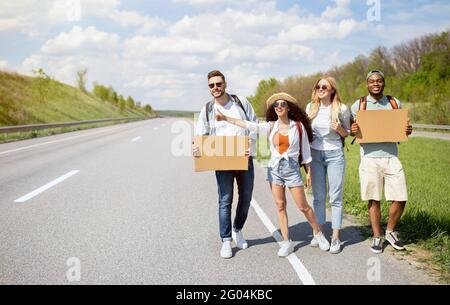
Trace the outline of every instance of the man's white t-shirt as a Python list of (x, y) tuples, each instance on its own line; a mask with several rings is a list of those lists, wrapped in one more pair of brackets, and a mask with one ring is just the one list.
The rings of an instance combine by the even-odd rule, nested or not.
[[(240, 127), (225, 121), (219, 121), (215, 120), (214, 124), (217, 136), (246, 136), (246, 129)], [(240, 106), (230, 101), (224, 106), (222, 106), (216, 103), (214, 104), (215, 110), (219, 109), (222, 114), (229, 117), (242, 120), (238, 107)]]

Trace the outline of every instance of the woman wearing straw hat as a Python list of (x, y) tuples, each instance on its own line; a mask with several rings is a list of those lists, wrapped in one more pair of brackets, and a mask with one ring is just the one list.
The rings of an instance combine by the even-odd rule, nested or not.
[[(343, 208), (343, 190), (345, 171), (345, 161), (343, 149), (343, 139), (348, 136), (350, 129), (350, 112), (348, 107), (341, 103), (340, 98), (335, 79), (329, 76), (325, 76), (317, 80), (313, 88), (312, 101), (306, 106), (306, 111), (312, 123), (313, 139), (311, 145), (312, 165), (311, 163), (312, 174), (313, 204), (318, 223), (322, 227), (326, 222), (326, 203), (327, 191), (331, 210), (331, 215), (333, 234), (332, 233), (330, 252), (334, 254), (341, 252), (341, 244), (339, 236), (340, 229), (342, 228)], [(314, 237), (311, 242), (311, 246), (319, 246), (317, 241)]]
[(286, 208), (286, 199), (285, 188), (288, 187), (295, 202), (300, 211), (303, 212), (313, 229), (315, 238), (319, 243), (320, 248), (326, 252), (329, 248), (329, 243), (321, 232), (314, 213), (306, 199), (304, 191), (304, 185), (300, 171), (299, 157), (300, 153), (303, 159), (301, 163), (305, 165), (307, 172), (307, 184), (311, 184), (311, 173), (309, 169), (311, 160), (310, 147), (309, 143), (312, 138), (312, 132), (309, 119), (304, 111), (299, 107), (296, 99), (287, 93), (278, 93), (271, 96), (267, 101), (266, 122), (261, 124), (228, 117), (219, 112), (215, 115), (218, 121), (226, 121), (232, 124), (254, 131), (260, 130), (269, 136), (271, 158), (269, 162), (267, 179), (270, 183), (277, 210), (281, 232), (284, 239), (278, 252), (278, 256), (283, 257), (288, 256), (293, 250), (293, 242), (289, 239), (288, 218)]

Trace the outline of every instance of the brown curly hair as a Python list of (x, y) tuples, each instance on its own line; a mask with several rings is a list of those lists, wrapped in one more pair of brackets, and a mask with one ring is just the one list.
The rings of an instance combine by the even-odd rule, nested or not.
[[(311, 125), (311, 121), (305, 111), (302, 109), (296, 104), (287, 101), (287, 104), (289, 108), (288, 117), (290, 119), (295, 121), (296, 122), (301, 122), (306, 130), (308, 137), (309, 142), (311, 143), (313, 139), (313, 134)], [(273, 122), (278, 120), (278, 115), (277, 115), (273, 106), (270, 106), (266, 111), (266, 121), (268, 122), (273, 121)]]

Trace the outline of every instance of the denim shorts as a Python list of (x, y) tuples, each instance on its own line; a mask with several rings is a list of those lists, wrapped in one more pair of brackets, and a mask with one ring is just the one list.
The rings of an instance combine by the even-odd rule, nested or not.
[(273, 184), (290, 187), (296, 187), (305, 186), (300, 172), (300, 166), (298, 162), (290, 157), (289, 161), (285, 159), (281, 159), (276, 167), (272, 168), (273, 167), (268, 167), (267, 181)]

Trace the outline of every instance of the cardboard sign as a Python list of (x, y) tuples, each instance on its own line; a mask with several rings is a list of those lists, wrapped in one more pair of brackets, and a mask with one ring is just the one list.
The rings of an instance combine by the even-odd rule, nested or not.
[(200, 148), (201, 157), (194, 158), (195, 172), (218, 170), (248, 170), (248, 157), (245, 156), (245, 151), (249, 146), (247, 136), (198, 136), (194, 138), (194, 145)]
[(398, 109), (394, 110), (358, 110), (356, 113), (357, 122), (360, 128), (361, 136), (357, 138), (358, 143), (371, 143), (394, 142), (404, 142), (408, 141), (408, 137), (406, 136), (405, 129), (408, 123), (408, 110), (404, 109)]

